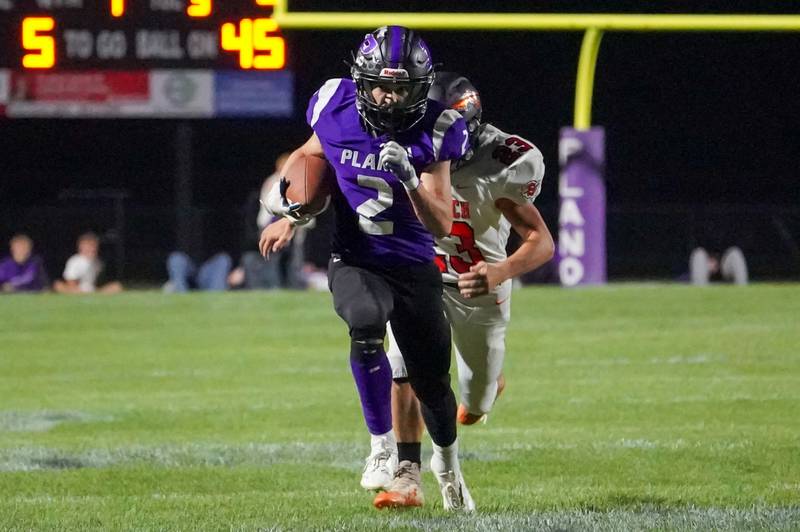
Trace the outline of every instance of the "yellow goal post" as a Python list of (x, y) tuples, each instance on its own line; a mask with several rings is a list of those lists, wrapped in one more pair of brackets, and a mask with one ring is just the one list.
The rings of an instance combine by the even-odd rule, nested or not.
[(557, 263), (559, 280), (564, 287), (607, 283), (606, 261), (606, 196), (603, 172), (605, 157), (605, 138), (603, 127), (592, 127), (591, 119), (593, 88), (598, 53), (604, 32), (800, 32), (800, 15), (622, 14), (451, 13), (421, 12), (294, 12), (289, 9), (288, 0), (256, 0), (274, 6), (273, 16), (281, 28), (326, 30), (347, 29), (371, 29), (389, 24), (400, 25), (422, 30), (525, 31), (583, 31), (584, 35), (579, 57), (576, 81), (573, 128), (562, 128), (559, 141), (559, 199)]
[(388, 24), (401, 25), (423, 30), (454, 31), (585, 31), (579, 58), (576, 83), (574, 117), (574, 129), (585, 130), (591, 127), (592, 97), (596, 63), (603, 31), (650, 32), (800, 32), (800, 15), (708, 14), (699, 15), (685, 14), (551, 14), (474, 12), (469, 13), (413, 12), (296, 12), (289, 9), (288, 0), (266, 0), (274, 5), (273, 17), (282, 29), (330, 30), (343, 29), (371, 29)]

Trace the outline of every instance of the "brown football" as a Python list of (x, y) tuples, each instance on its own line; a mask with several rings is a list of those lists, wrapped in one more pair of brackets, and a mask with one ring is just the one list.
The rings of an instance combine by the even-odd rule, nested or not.
[(325, 159), (314, 156), (302, 156), (295, 159), (289, 166), (284, 169), (283, 175), (288, 183), (286, 191), (286, 196), (290, 202), (295, 202), (302, 204), (301, 213), (315, 215), (325, 207), (330, 192), (328, 180), (329, 167)]

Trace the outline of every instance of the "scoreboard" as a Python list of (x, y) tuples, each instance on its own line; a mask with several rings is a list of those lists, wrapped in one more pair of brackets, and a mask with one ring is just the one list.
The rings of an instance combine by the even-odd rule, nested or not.
[(276, 23), (270, 16), (274, 0), (0, 0), (0, 68), (19, 68), (32, 70), (101, 68), (107, 69), (154, 68), (236, 68), (246, 70), (279, 70), (285, 67), (285, 43)]
[(286, 43), (275, 20), (271, 17), (275, 0), (0, 0), (0, 114), (9, 117), (50, 116), (166, 117), (173, 116), (289, 116), (292, 111), (293, 77), (286, 64)]

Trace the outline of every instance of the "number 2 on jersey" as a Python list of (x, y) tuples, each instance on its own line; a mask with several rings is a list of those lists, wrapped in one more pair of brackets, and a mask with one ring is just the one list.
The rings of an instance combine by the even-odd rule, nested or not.
[(373, 218), (393, 205), (393, 192), (391, 187), (387, 181), (380, 177), (360, 174), (357, 174), (357, 180), (358, 184), (363, 187), (372, 189), (378, 192), (377, 198), (371, 198), (362, 203), (357, 207), (356, 211), (359, 216), (359, 226), (362, 231), (368, 234), (375, 235), (388, 235), (393, 234), (393, 221), (374, 221)]
[[(450, 235), (451, 238), (456, 238), (461, 242), (455, 245), (458, 253), (462, 254), (466, 253), (470, 259), (465, 260), (460, 256), (453, 255), (449, 257), (450, 264), (455, 272), (459, 274), (468, 272), (471, 266), (485, 260), (483, 255), (476, 245), (474, 230), (469, 224), (463, 221), (454, 221), (452, 227)], [(447, 268), (445, 261), (447, 255), (436, 255), (436, 262), (439, 268), (442, 273), (446, 272)]]

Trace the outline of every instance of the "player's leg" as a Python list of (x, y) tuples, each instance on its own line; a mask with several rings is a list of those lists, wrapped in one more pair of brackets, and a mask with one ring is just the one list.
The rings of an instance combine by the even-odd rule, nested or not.
[(504, 384), (502, 373), (505, 351), (505, 339), (507, 324), (510, 318), (510, 305), (511, 283), (506, 281), (500, 288), (497, 294), (490, 297), (465, 300), (454, 290), (447, 289), (444, 295), (445, 309), (452, 328), (458, 371), (460, 398), (458, 417), (460, 423), (468, 425), (473, 424), (482, 419), (490, 411)]
[(466, 425), (472, 425), (483, 419), (491, 410), (505, 385), (505, 380), (502, 372), (505, 350), (505, 325), (490, 325), (482, 327), (475, 327), (477, 334), (460, 336), (458, 342), (454, 339), (459, 378), (460, 399), (457, 416), (459, 423)]
[(398, 441), (399, 456), (401, 460), (406, 459), (420, 462), (421, 452), (421, 441), (424, 430), (424, 421), (422, 416), (419, 402), (407, 378), (394, 380), (392, 388), (392, 403), (393, 425)]
[(398, 441), (399, 459), (414, 461), (421, 464), (421, 440), (424, 429), (424, 425), (419, 402), (409, 382), (407, 370), (404, 359), (389, 324), (387, 329), (389, 344), (387, 354), (392, 370), (393, 379), (392, 398), (393, 425)]
[(398, 296), (392, 319), (392, 327), (400, 350), (404, 355), (410, 383), (420, 402), (422, 415), (433, 443), (433, 455), (431, 466), (442, 492), (445, 509), (452, 510), (458, 509), (473, 510), (474, 504), (464, 482), (458, 458), (455, 397), (450, 385), (450, 327), (444, 315), (441, 297), (441, 277), (436, 266), (418, 268), (400, 285), (393, 286)]
[(396, 444), (392, 426), (391, 403), (391, 369), (383, 348), (385, 326), (393, 305), (393, 296), (386, 282), (378, 276), (362, 268), (348, 265), (340, 260), (329, 262), (329, 282), (337, 314), (348, 324), (351, 341), (350, 359), (351, 369), (359, 395), (366, 424), (372, 438), (372, 447), (375, 452), (371, 454), (365, 469), (369, 468), (371, 459), (377, 460), (380, 466), (392, 469)]
[(390, 507), (421, 506), (424, 501), (420, 477), (421, 463), (421, 440), (423, 429), (423, 422), (418, 401), (408, 381), (405, 364), (390, 327), (387, 327), (389, 342), (387, 354), (392, 370), (394, 381), (392, 388), (392, 406), (393, 428), (398, 441), (398, 462), (403, 466), (397, 468), (396, 473), (384, 492), (377, 495), (373, 504), (379, 508)]

